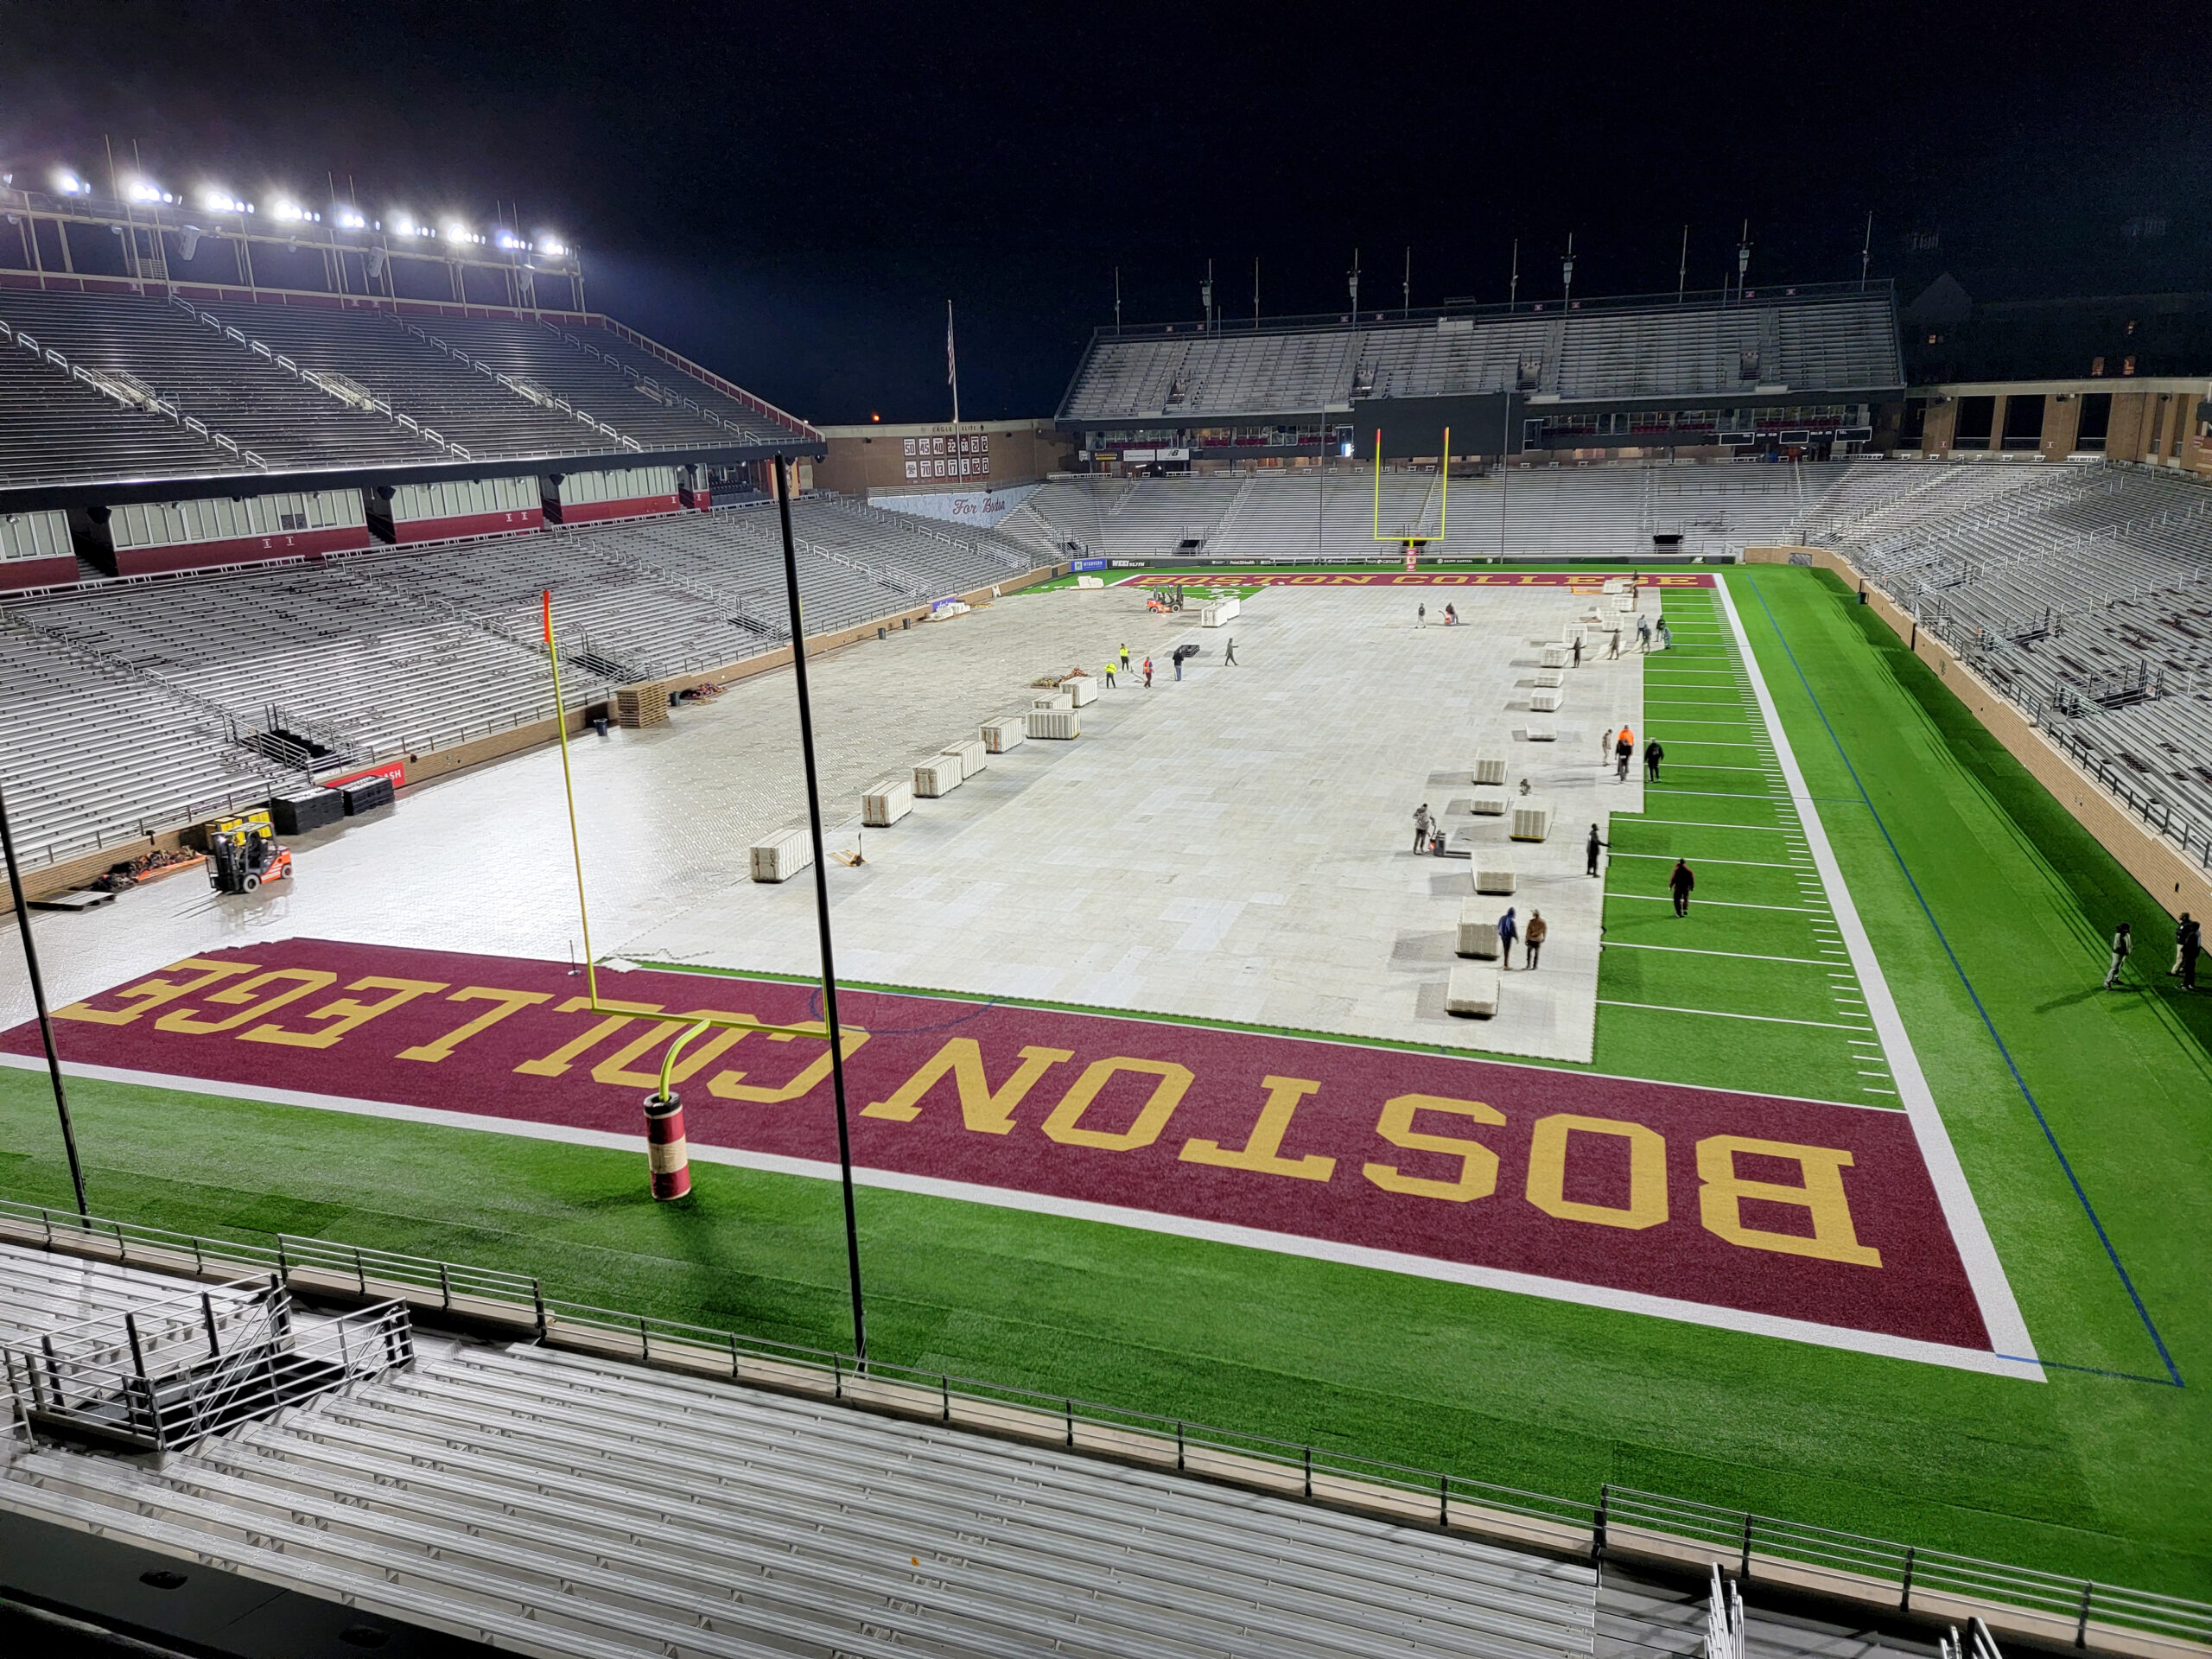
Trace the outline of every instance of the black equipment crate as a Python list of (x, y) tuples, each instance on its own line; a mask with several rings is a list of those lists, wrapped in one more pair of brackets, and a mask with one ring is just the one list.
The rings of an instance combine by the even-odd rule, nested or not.
[(357, 779), (337, 786), (337, 792), (343, 797), (346, 816), (359, 815), (392, 804), (395, 798), (394, 785), (389, 776), (375, 775)]
[(271, 798), (268, 805), (273, 827), (279, 835), (291, 836), (324, 827), (340, 819), (347, 811), (346, 801), (337, 791), (321, 787)]

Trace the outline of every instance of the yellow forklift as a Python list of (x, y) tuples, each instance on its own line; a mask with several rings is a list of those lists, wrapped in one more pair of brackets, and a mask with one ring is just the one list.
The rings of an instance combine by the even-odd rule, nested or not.
[(265, 882), (290, 877), (294, 865), (292, 851), (277, 843), (269, 812), (257, 810), (241, 816), (209, 823), (205, 829), (210, 862), (210, 885), (220, 893), (252, 893)]

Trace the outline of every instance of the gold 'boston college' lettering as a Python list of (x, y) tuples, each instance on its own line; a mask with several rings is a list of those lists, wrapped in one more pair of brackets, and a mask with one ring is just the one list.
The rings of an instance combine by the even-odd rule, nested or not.
[[(1044, 1134), (1058, 1142), (1117, 1152), (1133, 1150), (1151, 1145), (1156, 1141), (1193, 1079), (1192, 1072), (1179, 1064), (1116, 1056), (1090, 1065), (1078, 1077), (1042, 1125)], [(1128, 1130), (1115, 1132), (1081, 1128), (1080, 1120), (1109, 1078), (1120, 1070), (1154, 1076), (1160, 1080)]]
[(542, 1004), (551, 1000), (550, 993), (523, 992), (470, 985), (450, 994), (448, 1001), (493, 1001), (494, 1007), (429, 1043), (399, 1051), (397, 1058), (433, 1063), (445, 1061), (463, 1043), (524, 1007)]
[(990, 1088), (979, 1044), (974, 1039), (957, 1038), (948, 1040), (938, 1053), (887, 1100), (870, 1103), (861, 1115), (909, 1122), (919, 1116), (922, 1098), (946, 1075), (953, 1077), (965, 1128), (980, 1133), (1006, 1135), (1015, 1128), (1013, 1114), (1048, 1067), (1072, 1058), (1071, 1051), (1027, 1046), (1020, 1051), (1020, 1065), (995, 1091)]
[[(808, 1065), (784, 1084), (749, 1084), (741, 1081), (748, 1074), (739, 1070), (717, 1072), (709, 1082), (709, 1092), (718, 1098), (747, 1101), (760, 1103), (777, 1103), (803, 1098), (830, 1076), (833, 1062), (827, 1041), (827, 1021), (809, 1022), (810, 1034), (824, 1041), (822, 1052)], [(853, 1026), (841, 1025), (841, 1053), (846, 1060), (868, 1039), (869, 1033)], [(794, 1041), (797, 1033), (785, 1031), (766, 1033), (769, 1041), (784, 1042)]]
[(1186, 1141), (1179, 1157), (1183, 1161), (1326, 1182), (1334, 1172), (1335, 1160), (1325, 1156), (1283, 1157), (1280, 1150), (1298, 1102), (1321, 1088), (1318, 1081), (1268, 1076), (1262, 1081), (1269, 1094), (1243, 1149), (1227, 1152), (1212, 1140), (1195, 1138)]
[(332, 1021), (318, 1032), (296, 1032), (270, 1022), (240, 1033), (238, 1040), (316, 1049), (329, 1048), (358, 1027), (418, 997), (445, 989), (447, 982), (372, 976), (359, 979), (346, 988), (348, 991), (382, 990), (389, 994), (379, 999), (365, 1001), (344, 997), (304, 1014), (306, 1020)]
[[(1750, 1248), (1871, 1267), (1882, 1265), (1878, 1250), (1858, 1243), (1840, 1172), (1854, 1163), (1851, 1152), (1732, 1135), (1702, 1139), (1697, 1145), (1701, 1223), (1707, 1230), (1732, 1243)], [(1749, 1226), (1741, 1219), (1740, 1203), (1747, 1198), (1801, 1207), (1810, 1215), (1812, 1236), (1774, 1232)], [(1743, 1178), (1736, 1173), (1735, 1160), (1739, 1154), (1795, 1161), (1802, 1172), (1802, 1185), (1794, 1186)]]
[[(162, 1032), (199, 1035), (230, 1031), (330, 987), (338, 980), (336, 973), (303, 969), (280, 969), (257, 974), (233, 986), (209, 993), (208, 1002), (245, 1006), (240, 1013), (219, 1019), (200, 1018), (194, 1009), (179, 1007), (156, 1020), (156, 1028)], [(289, 983), (289, 989), (274, 988)]]
[(1476, 1141), (1418, 1132), (1412, 1128), (1415, 1115), (1422, 1110), (1459, 1115), (1484, 1123), (1504, 1124), (1505, 1116), (1483, 1103), (1421, 1094), (1396, 1096), (1384, 1103), (1376, 1131), (1385, 1140), (1400, 1147), (1456, 1155), (1461, 1160), (1460, 1174), (1452, 1181), (1406, 1175), (1394, 1166), (1368, 1162), (1362, 1170), (1366, 1179), (1385, 1191), (1465, 1203), (1488, 1197), (1495, 1191), (1498, 1165), (1497, 1154)]
[(134, 1006), (111, 1009), (98, 1009), (81, 1001), (54, 1011), (54, 1018), (113, 1026), (129, 1025), (150, 1011), (231, 978), (259, 971), (257, 964), (219, 962), (200, 958), (186, 958), (159, 970), (164, 974), (198, 969), (194, 977), (176, 982), (154, 976), (114, 994)]
[[(1554, 1217), (1639, 1230), (1664, 1223), (1669, 1216), (1665, 1141), (1647, 1126), (1621, 1120), (1559, 1114), (1539, 1119), (1533, 1127), (1526, 1189), (1528, 1202)], [(1589, 1135), (1617, 1136), (1628, 1141), (1630, 1203), (1621, 1208), (1568, 1200), (1564, 1194), (1570, 1135), (1578, 1131)]]

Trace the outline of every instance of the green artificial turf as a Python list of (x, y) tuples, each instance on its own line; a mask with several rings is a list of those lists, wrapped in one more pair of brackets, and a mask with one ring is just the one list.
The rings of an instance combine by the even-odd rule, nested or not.
[[(1607, 1481), (2182, 1595), (2212, 1596), (2211, 1422), (2195, 1385), (2208, 1365), (2206, 1168), (2212, 1167), (2212, 1012), (2169, 988), (2101, 995), (2101, 937), (2121, 914), (2154, 938), (2159, 910), (1838, 584), (1798, 568), (1762, 567), (1729, 577), (1758, 658), (2050, 1376), (2039, 1384), (1020, 1211), (863, 1188), (859, 1208), (873, 1351), (884, 1358), (1166, 1413), (1586, 1499)], [(72, 1090), (98, 1212), (215, 1236), (287, 1230), (543, 1275), (553, 1294), (825, 1346), (848, 1344), (839, 1195), (832, 1184), (699, 1164), (688, 1204), (653, 1205), (631, 1154), (79, 1080)], [(1667, 790), (1613, 823), (1616, 858), (1609, 868), (1597, 1069), (1848, 1100), (1859, 1084), (1840, 1029), (1717, 1017), (1719, 1011), (1823, 1020), (1841, 982), (1825, 968), (1626, 948), (1642, 943), (1820, 960), (1808, 914), (1649, 903), (1675, 852), (1700, 861), (1699, 900), (1792, 892), (1789, 873), (1716, 861), (1765, 859), (1792, 813), (1756, 744), (1721, 764), (1669, 719), (1656, 721), (1669, 748)], [(0, 1193), (59, 1205), (68, 1192), (42, 1076), (0, 1069)], [(1669, 594), (1680, 646), (1649, 664), (1653, 693), (1670, 680), (1740, 721), (1750, 705), (1710, 595)], [(1971, 995), (1971, 980), (2189, 1387), (2178, 1388)], [(1698, 761), (1755, 768), (1715, 779), (1692, 771)]]

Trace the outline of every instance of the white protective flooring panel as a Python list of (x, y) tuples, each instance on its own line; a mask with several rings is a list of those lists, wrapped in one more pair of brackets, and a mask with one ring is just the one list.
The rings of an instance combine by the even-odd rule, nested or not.
[[(1601, 883), (1582, 874), (1586, 824), (1643, 807), (1641, 782), (1617, 785), (1598, 762), (1600, 725), (1642, 724), (1642, 663), (1633, 657), (1568, 671), (1578, 703), (1553, 744), (1529, 744), (1512, 693), (1579, 606), (1562, 590), (1462, 591), (1466, 628), (1414, 627), (1414, 595), (1387, 589), (1268, 590), (1228, 630), (1198, 633), (1195, 613), (1148, 613), (1139, 588), (1015, 596), (938, 627), (902, 631), (811, 661), (818, 751), (832, 851), (855, 845), (860, 792), (911, 763), (917, 740), (947, 744), (1029, 704), (1032, 679), (1127, 645), (1160, 662), (1185, 638), (1207, 646), (1180, 682), (1162, 672), (1148, 692), (1134, 673), (1084, 712), (1081, 741), (1020, 744), (956, 793), (865, 837), (866, 864), (829, 867), (842, 971), (852, 979), (1073, 1001), (1565, 1059), (1592, 1058)], [(398, 805), (298, 839), (298, 875), (249, 897), (219, 898), (187, 877), (135, 891), (97, 912), (38, 918), (49, 992), (58, 1004), (207, 949), (295, 936), (563, 959), (581, 950), (558, 753), (543, 748), (405, 792)], [(573, 746), (594, 944), (600, 955), (816, 973), (811, 880), (754, 886), (746, 849), (805, 813), (790, 676), (740, 682), (714, 703), (674, 711), (670, 725)], [(1472, 793), (1472, 756), (1494, 752), (1559, 809), (1551, 842), (1516, 848), (1520, 919), (1539, 907), (1553, 926), (1541, 970), (1516, 973), (1500, 1018), (1479, 1024), (1447, 1018), (1443, 1004), (1470, 863), (1412, 854), (1412, 808)], [(1505, 843), (1504, 821), (1446, 816), (1454, 841)], [(30, 1017), (20, 975), (0, 977), (0, 1015)], [(1240, 664), (1222, 667), (1219, 643), (1232, 632)]]
[[(1237, 620), (1238, 665), (1224, 667), (1214, 649), (1147, 691), (1135, 677), (1088, 709), (1080, 746), (1025, 746), (951, 799), (923, 803), (897, 832), (870, 838), (865, 868), (832, 873), (840, 970), (852, 979), (1217, 1019), (1573, 1061), (1592, 1058), (1601, 884), (1584, 874), (1580, 845), (1588, 823), (1641, 807), (1641, 784), (1619, 785), (1598, 765), (1596, 727), (1547, 749), (1514, 739), (1507, 696), (1538, 654), (1529, 638), (1564, 626), (1576, 603), (1559, 590), (1465, 594), (1466, 628), (1416, 628), (1401, 592), (1273, 588)], [(1471, 789), (1471, 753), (1502, 753), (1516, 796), (1524, 778), (1553, 803), (1568, 834), (1512, 849), (1518, 918), (1541, 909), (1551, 932), (1541, 969), (1516, 969), (1495, 1020), (1454, 1020), (1445, 1007), (1470, 861), (1413, 853), (1411, 810), (1424, 800), (1436, 814)], [(709, 895), (620, 945), (627, 957), (798, 974), (815, 970), (815, 919), (806, 893), (747, 889)], [(1641, 663), (1626, 659), (1570, 671), (1588, 705), (1630, 721), (1641, 716)], [(1507, 843), (1506, 820), (1446, 816), (1478, 863)]]

